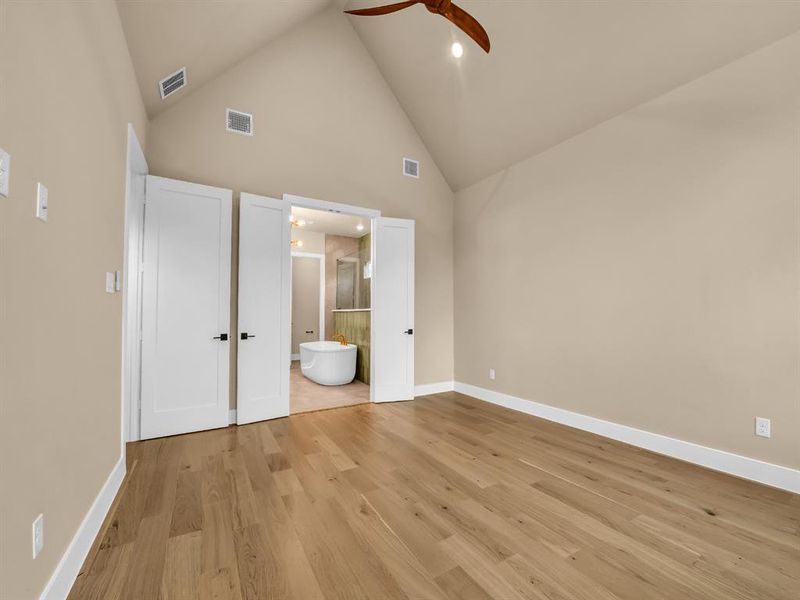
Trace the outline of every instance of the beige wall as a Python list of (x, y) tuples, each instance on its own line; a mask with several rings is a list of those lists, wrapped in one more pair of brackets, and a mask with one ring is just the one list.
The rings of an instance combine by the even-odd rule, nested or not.
[(302, 241), (302, 247), (293, 248), (294, 251), (322, 254), (325, 252), (325, 234), (321, 232), (311, 231), (295, 227), (292, 230), (292, 241)]
[[(153, 174), (276, 197), (287, 193), (380, 209), (387, 216), (416, 219), (416, 331), (416, 376), (418, 384), (450, 380), (453, 374), (453, 257), (452, 209), (454, 196), (346, 18), (334, 7), (273, 42), (219, 78), (186, 96), (151, 122), (148, 144), (148, 160)], [(255, 137), (248, 137), (225, 132), (223, 125), (226, 106), (254, 113)], [(421, 180), (402, 176), (402, 159), (405, 155), (421, 161)], [(233, 324), (236, 322), (234, 292)]]
[[(320, 271), (322, 267), (322, 262), (319, 258), (292, 256), (292, 296), (291, 319), (292, 323), (291, 334), (291, 353), (296, 355), (300, 353), (299, 345), (304, 342), (319, 340), (320, 308)], [(313, 335), (304, 333), (306, 331), (314, 331)]]
[[(800, 467), (800, 324), (798, 315), (800, 182), (800, 33), (647, 103), (456, 194), (456, 380), (651, 431), (791, 467)], [(753, 436), (755, 415), (772, 418), (772, 439)], [(497, 368), (497, 381), (488, 381), (488, 368)]]
[[(121, 335), (121, 295), (104, 292), (104, 273), (122, 268), (127, 122), (133, 122), (142, 143), (145, 139), (145, 115), (113, 0), (90, 2), (0, 2), (0, 146), (11, 153), (11, 197), (0, 197), (0, 423), (0, 554), (0, 597), (17, 600), (37, 598), (120, 455)], [(37, 180), (49, 187), (49, 216), (46, 224), (34, 219), (34, 199)], [(36, 560), (31, 559), (31, 523), (40, 512), (44, 514), (44, 549)]]

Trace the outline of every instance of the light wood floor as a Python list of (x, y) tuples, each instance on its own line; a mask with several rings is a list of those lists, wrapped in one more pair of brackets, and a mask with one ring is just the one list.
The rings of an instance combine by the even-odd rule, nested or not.
[(131, 444), (130, 469), (114, 509), (69, 598), (150, 600), (159, 598), (314, 599), (591, 600), (800, 599), (800, 496), (753, 484), (449, 392), (406, 403), (365, 405), (299, 415), (264, 423)]
[(290, 370), (290, 413), (294, 414), (353, 405), (370, 402), (370, 387), (361, 381), (355, 380), (349, 384), (338, 386), (325, 386), (318, 384), (303, 376), (299, 361), (293, 361)]

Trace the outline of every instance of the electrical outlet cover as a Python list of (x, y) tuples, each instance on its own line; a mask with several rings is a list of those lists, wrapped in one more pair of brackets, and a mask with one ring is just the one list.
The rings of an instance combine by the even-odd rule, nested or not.
[(755, 434), (760, 437), (771, 438), (771, 423), (770, 419), (765, 418), (761, 417), (756, 417), (756, 423)]
[(43, 514), (40, 514), (34, 521), (32, 525), (32, 532), (33, 558), (35, 559), (41, 551), (43, 547)]
[(10, 175), (10, 155), (2, 149), (0, 147), (0, 196), (9, 197)]

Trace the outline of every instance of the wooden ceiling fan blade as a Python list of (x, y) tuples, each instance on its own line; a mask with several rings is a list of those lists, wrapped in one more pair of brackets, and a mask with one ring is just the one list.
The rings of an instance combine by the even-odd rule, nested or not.
[(487, 33), (477, 20), (468, 13), (452, 3), (443, 16), (455, 24), (474, 40), (485, 52), (489, 53), (491, 48), (489, 37)]
[(371, 8), (350, 10), (343, 11), (346, 13), (361, 16), (379, 16), (388, 14), (399, 11), (419, 3), (420, 0), (408, 0), (410, 1), (403, 2)]

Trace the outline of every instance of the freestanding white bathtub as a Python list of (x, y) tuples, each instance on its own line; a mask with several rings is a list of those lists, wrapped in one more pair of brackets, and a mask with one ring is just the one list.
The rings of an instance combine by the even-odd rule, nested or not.
[(303, 375), (318, 384), (332, 386), (348, 384), (354, 379), (356, 367), (357, 345), (351, 344), (344, 346), (335, 341), (319, 341), (299, 344), (301, 369)]

